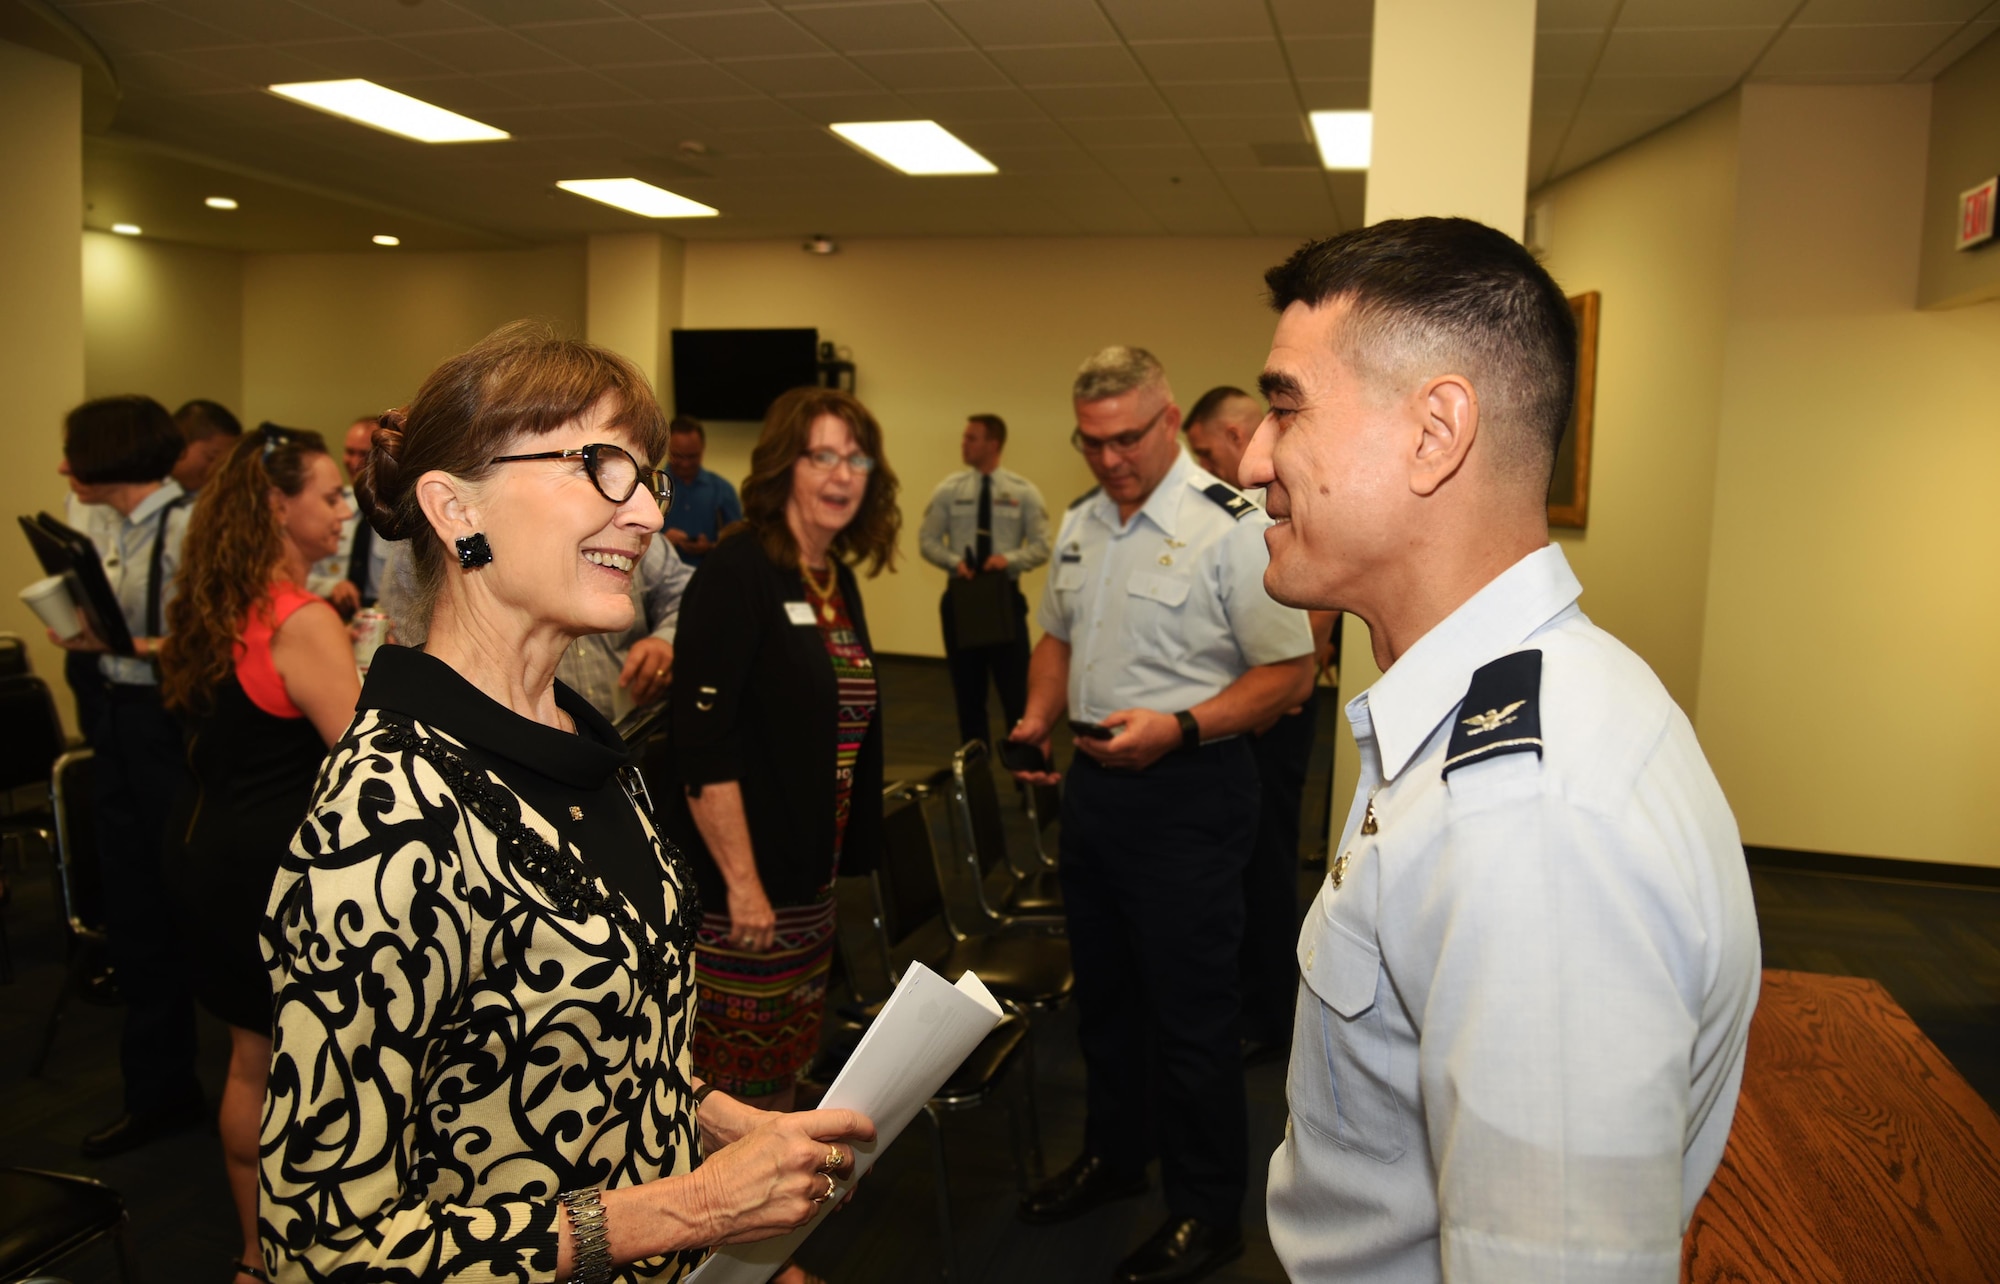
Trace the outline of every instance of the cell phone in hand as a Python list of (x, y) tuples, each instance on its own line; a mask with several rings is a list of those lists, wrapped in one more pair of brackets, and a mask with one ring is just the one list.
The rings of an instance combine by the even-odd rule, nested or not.
[(1116, 729), (1101, 724), (1071, 719), (1067, 722), (1072, 735), (1080, 738), (1101, 741), (1111, 739), (1116, 733)]
[(1038, 747), (1026, 742), (1003, 740), (999, 746), (999, 756), (1003, 767), (1012, 772), (1046, 772), (1051, 769), (1047, 755)]

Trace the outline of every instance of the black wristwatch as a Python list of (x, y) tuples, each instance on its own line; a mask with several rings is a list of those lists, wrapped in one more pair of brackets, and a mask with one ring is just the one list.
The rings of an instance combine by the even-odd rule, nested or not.
[(1195, 717), (1189, 709), (1177, 712), (1174, 716), (1180, 728), (1182, 737), (1181, 748), (1190, 750), (1198, 748), (1201, 743), (1201, 730)]

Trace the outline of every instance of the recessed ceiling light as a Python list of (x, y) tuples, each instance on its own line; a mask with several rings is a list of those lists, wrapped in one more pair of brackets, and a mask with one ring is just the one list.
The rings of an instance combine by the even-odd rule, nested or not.
[(218, 210), (238, 210), (239, 202), (233, 198), (218, 196), (210, 196), (205, 199), (204, 203), (206, 207)]
[(379, 246), (387, 246), (391, 247), (400, 245), (400, 238), (393, 235), (377, 234), (371, 238), (373, 243)]
[(689, 199), (635, 178), (561, 180), (555, 186), (577, 195), (649, 218), (698, 217), (716, 216), (719, 212), (716, 208)]
[(1372, 145), (1372, 113), (1368, 111), (1315, 111), (1309, 117), (1317, 142), (1323, 167), (1328, 170), (1367, 170), (1370, 164)]
[(921, 176), (997, 173), (997, 166), (932, 120), (898, 121), (839, 123), (828, 126), (834, 133), (852, 145), (902, 173)]
[(268, 86), (269, 91), (281, 97), (392, 134), (429, 143), (491, 141), (509, 138), (509, 133), (361, 78), (328, 81), (275, 84)]
[(141, 226), (135, 224), (121, 222), (112, 224), (111, 229), (114, 233), (127, 236), (137, 236), (142, 234)]

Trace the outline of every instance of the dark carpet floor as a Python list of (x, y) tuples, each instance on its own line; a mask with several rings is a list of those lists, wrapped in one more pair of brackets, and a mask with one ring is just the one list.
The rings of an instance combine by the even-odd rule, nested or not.
[[(147, 1283), (226, 1284), (236, 1234), (216, 1138), (208, 1131), (191, 1132), (109, 1160), (85, 1161), (76, 1141), (118, 1110), (117, 1009), (72, 1004), (45, 1076), (30, 1080), (25, 1072), (60, 978), (62, 946), (45, 859), (31, 855), (26, 867), (7, 870), (16, 894), (6, 912), (15, 966), (15, 981), (0, 987), (0, 1161), (98, 1176), (124, 1193)], [(1872, 976), (1883, 982), (1990, 1103), (2000, 1097), (2000, 891), (1880, 882), (1760, 869), (1754, 873), (1767, 966)], [(1157, 1190), (1058, 1227), (1026, 1227), (1013, 1218), (1017, 1184), (1004, 1111), (991, 1107), (947, 1117), (942, 1132), (959, 1280), (1097, 1281), (1165, 1215)], [(934, 1280), (945, 1258), (937, 1221), (933, 1134), (921, 1117), (888, 1152), (851, 1204), (806, 1246), (801, 1260), (832, 1283)], [(956, 738), (947, 674), (940, 662), (885, 658), (880, 670), (891, 763), (944, 763)], [(1051, 1170), (1068, 1162), (1082, 1142), (1083, 1077), (1070, 1011), (1036, 1022), (1041, 1144)], [(1245, 1205), (1246, 1254), (1218, 1282), (1282, 1280), (1264, 1231), (1260, 1187), (1265, 1158), (1283, 1134), (1285, 1067), (1273, 1063), (1249, 1070), (1253, 1189)], [(1332, 731), (1338, 712), (1330, 692), (1321, 692), (1320, 742), (1308, 784), (1303, 857), (1313, 858), (1322, 846)], [(203, 1017), (201, 1073), (212, 1099), (219, 1091), (228, 1045), (222, 1026)], [(81, 1284), (117, 1279), (111, 1251), (100, 1245), (67, 1262), (64, 1277)], [(854, 970), (864, 991), (881, 985), (863, 960)], [(1319, 874), (1302, 868), (1302, 907), (1311, 897)]]

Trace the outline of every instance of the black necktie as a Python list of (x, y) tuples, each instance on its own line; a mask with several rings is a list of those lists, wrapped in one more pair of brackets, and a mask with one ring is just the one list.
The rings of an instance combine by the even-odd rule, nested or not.
[(980, 495), (977, 512), (977, 536), (975, 548), (976, 558), (975, 571), (982, 569), (992, 553), (992, 483), (991, 474), (982, 474)]
[(365, 517), (358, 518), (352, 543), (346, 578), (360, 590), (361, 605), (371, 607), (375, 605), (376, 597), (369, 582), (370, 558), (373, 534), (372, 528)]

